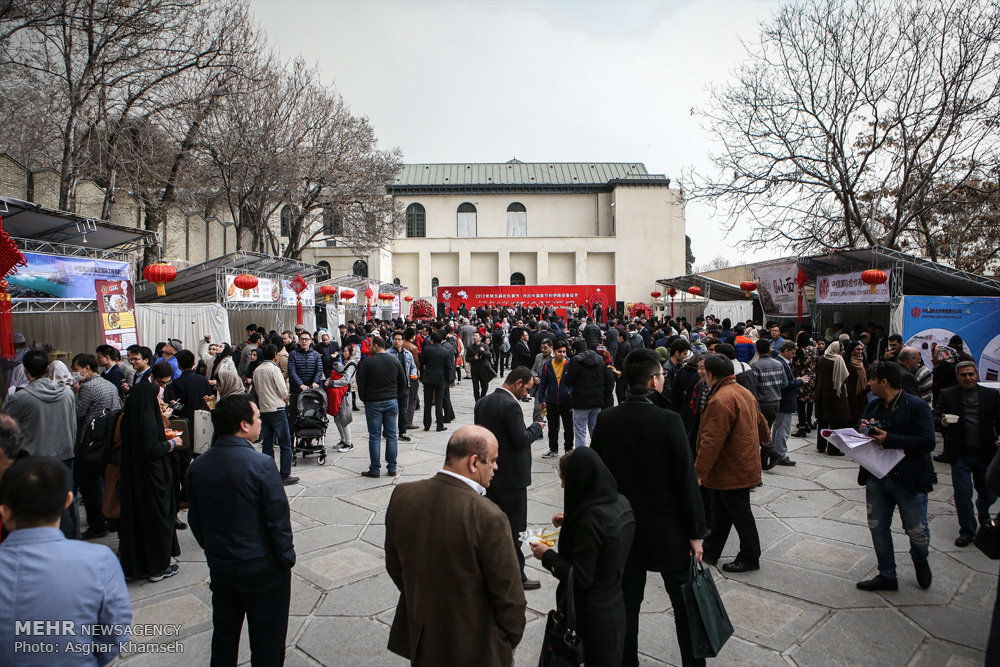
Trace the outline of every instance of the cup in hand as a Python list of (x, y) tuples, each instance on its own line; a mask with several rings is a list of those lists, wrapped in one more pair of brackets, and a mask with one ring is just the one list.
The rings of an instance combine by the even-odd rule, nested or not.
[(945, 423), (950, 425), (958, 422), (960, 418), (958, 415), (946, 413), (942, 415), (942, 421)]

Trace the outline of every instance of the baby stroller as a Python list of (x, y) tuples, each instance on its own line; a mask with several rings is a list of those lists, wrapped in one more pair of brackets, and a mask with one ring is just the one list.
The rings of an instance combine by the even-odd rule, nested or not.
[(297, 464), (296, 454), (301, 454), (304, 460), (308, 455), (317, 454), (317, 463), (322, 466), (326, 463), (325, 435), (328, 423), (328, 418), (326, 413), (327, 399), (326, 394), (320, 389), (307, 389), (299, 394), (297, 401), (297, 407), (298, 413), (294, 420), (292, 428), (293, 446), (293, 465)]

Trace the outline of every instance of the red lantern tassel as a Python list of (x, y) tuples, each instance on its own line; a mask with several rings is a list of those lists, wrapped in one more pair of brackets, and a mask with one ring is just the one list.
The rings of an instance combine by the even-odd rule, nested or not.
[(11, 298), (7, 291), (9, 285), (5, 279), (0, 282), (0, 354), (7, 359), (12, 359), (14, 355), (12, 313), (12, 305)]
[(303, 311), (302, 306), (301, 297), (297, 295), (296, 311), (297, 321), (297, 325), (302, 326), (303, 324)]

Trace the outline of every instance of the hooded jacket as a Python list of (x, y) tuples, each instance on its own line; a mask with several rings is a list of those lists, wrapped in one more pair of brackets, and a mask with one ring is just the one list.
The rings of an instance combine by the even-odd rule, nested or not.
[(584, 352), (579, 353), (570, 359), (564, 375), (563, 382), (572, 390), (571, 403), (573, 409), (598, 409), (603, 407), (604, 395), (606, 386), (610, 381), (608, 375), (605, 371), (605, 360), (594, 351), (589, 349)]
[(11, 396), (4, 405), (4, 412), (16, 420), (21, 428), (23, 449), (34, 456), (51, 456), (61, 460), (73, 458), (77, 429), (75, 397), (70, 388), (43, 377), (31, 381), (25, 388)]

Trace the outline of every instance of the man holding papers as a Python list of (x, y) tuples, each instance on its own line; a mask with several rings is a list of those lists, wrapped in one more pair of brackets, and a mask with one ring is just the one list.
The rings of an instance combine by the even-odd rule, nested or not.
[(930, 454), (935, 448), (934, 424), (930, 406), (920, 398), (902, 392), (902, 369), (895, 362), (878, 362), (869, 372), (871, 393), (878, 399), (868, 403), (857, 430), (871, 438), (874, 443), (886, 449), (901, 450), (905, 455), (881, 480), (863, 467), (859, 471), (858, 482), (866, 487), (868, 520), (878, 563), (878, 574), (873, 578), (858, 582), (857, 587), (865, 591), (899, 590), (890, 528), (894, 510), (898, 506), (903, 527), (908, 536), (918, 584), (925, 589), (931, 585), (932, 575), (928, 561), (930, 535), (927, 522), (927, 494), (932, 488), (932, 465)]

